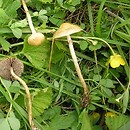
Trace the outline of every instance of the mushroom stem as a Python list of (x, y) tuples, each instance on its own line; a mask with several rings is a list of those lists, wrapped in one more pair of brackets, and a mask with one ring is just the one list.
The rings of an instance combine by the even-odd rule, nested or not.
[(86, 105), (84, 106), (87, 106), (89, 98), (88, 91), (89, 93), (88, 88), (88, 86), (86, 84), (81, 72), (77, 59), (73, 45), (72, 39), (71, 38), (69, 34), (67, 37), (68, 44), (69, 42), (69, 47), (72, 58), (75, 66), (76, 71), (78, 75), (80, 81), (83, 87), (84, 91), (83, 97), (84, 96), (85, 96), (84, 99), (85, 100), (87, 101), (82, 101), (87, 103), (85, 103)]
[(27, 85), (25, 82), (26, 81), (23, 81), (20, 77), (15, 74), (12, 67), (11, 66), (10, 71), (11, 75), (22, 84), (26, 92), (27, 97), (28, 101), (28, 115), (29, 123), (32, 129), (33, 130), (34, 130), (34, 124), (32, 118), (32, 106), (31, 97), (28, 86)]
[(25, 11), (27, 17), (28, 23), (30, 27), (32, 34), (36, 33), (36, 31), (33, 25), (31, 17), (29, 13), (29, 11), (27, 7), (26, 2), (23, 0), (21, 0), (22, 2), (23, 7)]

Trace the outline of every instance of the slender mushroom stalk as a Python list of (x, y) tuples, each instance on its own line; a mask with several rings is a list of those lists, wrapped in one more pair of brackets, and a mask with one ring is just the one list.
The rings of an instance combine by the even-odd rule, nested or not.
[(42, 33), (38, 32), (37, 33), (33, 25), (31, 17), (29, 13), (29, 11), (26, 5), (26, 2), (24, 0), (20, 0), (22, 1), (22, 4), (26, 14), (29, 26), (32, 33), (32, 34), (28, 39), (28, 43), (31, 45), (37, 46), (42, 44), (42, 43), (45, 39), (45, 37)]
[[(82, 101), (82, 106), (85, 107), (88, 105), (89, 101), (89, 93), (88, 86), (86, 84), (81, 72), (77, 59), (73, 45), (72, 38), (71, 40), (70, 34), (72, 34), (78, 32), (82, 30), (79, 26), (68, 23), (63, 23), (60, 27), (55, 33), (53, 37), (53, 39), (59, 38), (65, 36), (67, 36), (67, 40), (69, 44), (69, 47), (70, 51), (75, 67), (77, 73), (80, 81), (83, 87), (84, 91)], [(52, 52), (51, 53), (52, 55)]]
[(88, 104), (89, 97), (88, 93), (89, 89), (88, 91), (88, 86), (86, 84), (81, 72), (77, 59), (74, 48), (72, 40), (69, 34), (67, 37), (68, 44), (69, 42), (69, 47), (72, 58), (75, 66), (76, 71), (78, 75), (80, 81), (83, 87), (84, 91), (82, 102), (82, 104), (85, 108)]
[(26, 81), (24, 81), (20, 78), (21, 74), (23, 71), (24, 67), (23, 63), (19, 60), (15, 58), (10, 58), (2, 60), (0, 62), (0, 76), (5, 79), (13, 81), (11, 80), (18, 80), (23, 86), (25, 90), (27, 96), (28, 104), (28, 117), (29, 123), (31, 127), (32, 130), (36, 130), (35, 129), (32, 116), (32, 108), (31, 95), (29, 91), (29, 89), (25, 82)]
[(34, 130), (34, 125), (32, 117), (32, 108), (31, 95), (28, 87), (24, 80), (23, 80), (18, 76), (15, 74), (13, 69), (11, 66), (10, 71), (11, 75), (17, 80), (21, 83), (25, 90), (27, 96), (28, 102), (28, 116), (30, 127), (31, 125), (32, 130)]

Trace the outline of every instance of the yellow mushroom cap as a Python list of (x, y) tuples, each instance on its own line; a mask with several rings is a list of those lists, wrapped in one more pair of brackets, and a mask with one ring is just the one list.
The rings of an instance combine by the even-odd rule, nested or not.
[(64, 23), (62, 24), (61, 24), (58, 30), (54, 33), (53, 38), (54, 39), (66, 36), (73, 34), (77, 32), (80, 32), (82, 30), (79, 26), (69, 23)]

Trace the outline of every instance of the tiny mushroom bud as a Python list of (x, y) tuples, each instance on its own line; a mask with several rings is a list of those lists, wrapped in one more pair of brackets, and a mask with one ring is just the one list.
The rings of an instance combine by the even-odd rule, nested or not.
[(31, 17), (29, 13), (29, 11), (26, 5), (26, 2), (23, 0), (22, 1), (23, 7), (25, 11), (27, 18), (30, 29), (32, 33), (30, 37), (28, 38), (28, 42), (30, 45), (37, 46), (41, 45), (45, 39), (45, 37), (42, 33), (36, 32), (36, 31), (33, 25)]
[[(82, 106), (85, 107), (88, 105), (89, 99), (89, 95), (88, 86), (87, 86), (83, 77), (81, 73), (81, 72), (77, 59), (73, 45), (72, 39), (71, 39), (70, 35), (76, 33), (76, 32), (80, 32), (82, 30), (79, 26), (71, 24), (72, 23), (63, 23), (55, 33), (53, 36), (53, 42), (54, 40), (54, 39), (66, 36), (67, 38), (68, 44), (69, 42), (69, 47), (70, 51), (75, 67), (76, 70), (80, 81), (83, 87), (84, 91), (83, 97), (82, 100)], [(52, 45), (53, 47), (53, 44)]]
[(37, 32), (39, 33), (35, 33), (31, 34), (32, 35), (28, 38), (28, 42), (30, 45), (37, 46), (42, 44), (43, 41), (44, 43), (45, 37), (42, 33)]

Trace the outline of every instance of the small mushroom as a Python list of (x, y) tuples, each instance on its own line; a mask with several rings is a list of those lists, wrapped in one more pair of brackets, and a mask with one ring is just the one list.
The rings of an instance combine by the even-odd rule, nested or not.
[[(80, 32), (82, 30), (79, 26), (71, 24), (72, 23), (63, 23), (59, 28), (54, 34), (53, 37), (53, 41), (52, 43), (54, 43), (54, 39), (66, 36), (67, 38), (68, 44), (69, 42), (69, 47), (70, 51), (75, 67), (77, 73), (80, 81), (83, 87), (84, 91), (83, 97), (82, 100), (82, 106), (85, 107), (88, 105), (89, 99), (89, 95), (88, 86), (86, 84), (81, 72), (77, 59), (73, 45), (73, 42), (70, 36), (72, 34), (77, 33), (75, 32)], [(50, 50), (53, 50), (53, 44), (52, 45), (52, 49)], [(51, 56), (49, 57), (52, 57), (52, 53), (51, 51)], [(51, 59), (50, 62), (51, 64)]]
[(13, 78), (10, 72), (10, 68), (12, 67), (16, 75), (18, 75), (20, 77), (24, 69), (23, 63), (18, 59), (14, 58), (6, 58), (8, 59), (1, 60), (0, 63), (0, 76), (5, 79), (8, 80), (14, 80), (14, 76)]
[(29, 25), (32, 33), (30, 37), (28, 38), (28, 42), (30, 45), (37, 46), (41, 45), (45, 39), (45, 37), (42, 33), (38, 32), (37, 33), (33, 25), (31, 17), (29, 13), (29, 11), (26, 5), (26, 2), (23, 0), (21, 0), (23, 5), (23, 7), (25, 11)]
[(28, 86), (26, 85), (25, 81), (20, 78), (21, 75), (24, 69), (24, 65), (23, 64), (19, 59), (15, 58), (7, 58), (9, 59), (4, 59), (0, 61), (0, 77), (1, 77), (7, 80), (12, 80), (10, 81), (14, 80), (18, 80), (23, 86), (26, 92), (27, 97), (28, 101), (28, 117), (30, 125), (32, 129), (33, 130), (35, 130), (34, 124), (32, 118), (32, 106), (31, 97)]

